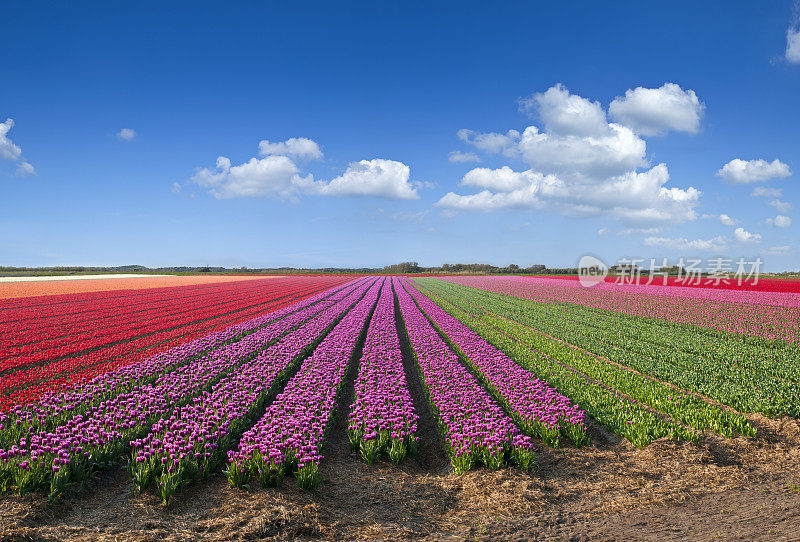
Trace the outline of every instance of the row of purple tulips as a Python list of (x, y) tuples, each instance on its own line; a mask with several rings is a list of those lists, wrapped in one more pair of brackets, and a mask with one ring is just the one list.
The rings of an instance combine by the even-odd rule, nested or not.
[(406, 280), (393, 278), (394, 285), (405, 324), (431, 408), (439, 423), (453, 468), (458, 473), (465, 472), (480, 462), (492, 469), (499, 469), (509, 460), (524, 470), (531, 468), (535, 460), (533, 444), (528, 436), (524, 435), (475, 377), (462, 365), (457, 355), (448, 347), (417, 306), (411, 295), (405, 289)]
[(403, 364), (403, 360), (395, 316), (394, 293), (390, 280), (387, 278), (367, 333), (360, 361), (359, 373), (354, 384), (354, 400), (349, 414), (348, 431), (349, 444), (353, 451), (359, 451), (363, 462), (372, 463), (385, 452), (392, 463), (399, 464), (407, 454), (414, 454), (418, 446), (417, 425), (418, 419), (407, 384)]
[(316, 487), (321, 480), (319, 465), (322, 458), (322, 444), (336, 405), (336, 397), (342, 385), (348, 367), (378, 298), (383, 280), (377, 280), (361, 300), (337, 325), (318, 346), (256, 424), (242, 437), (238, 450), (229, 452), (228, 478), (233, 486), (242, 486), (256, 475), (264, 486), (279, 485), (286, 470), (294, 472), (301, 488), (310, 489)]
[(578, 446), (587, 443), (585, 413), (567, 397), (559, 393), (551, 386), (523, 368), (462, 323), (444, 310), (414, 287), (410, 281), (403, 279), (403, 283), (432, 323), (447, 339), (453, 350), (459, 353), (473, 371), (526, 432), (542, 439), (547, 445), (558, 446), (561, 435), (565, 435)]
[(270, 397), (282, 387), (292, 370), (317, 345), (319, 341), (363, 296), (374, 280), (363, 279), (345, 297), (337, 301), (338, 295), (333, 295), (325, 310), (317, 311), (301, 326), (224, 376), (211, 390), (201, 394), (167, 418), (160, 419), (145, 438), (132, 441), (133, 451), (130, 467), (135, 487), (141, 492), (157, 479), (158, 490), (164, 503), (183, 485), (208, 474), (225, 459), (226, 452), (235, 445), (242, 432), (254, 422), (254, 418)]

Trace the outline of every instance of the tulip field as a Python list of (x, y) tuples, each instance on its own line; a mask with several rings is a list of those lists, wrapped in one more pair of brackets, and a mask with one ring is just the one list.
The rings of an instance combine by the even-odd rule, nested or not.
[[(477, 469), (514, 471), (536, 477), (538, 453), (595, 446), (598, 438), (618, 438), (621, 445), (641, 450), (657, 440), (694, 443), (707, 439), (758, 439), (758, 418), (800, 417), (800, 294), (792, 291), (602, 284), (587, 289), (572, 279), (512, 276), (370, 277), (336, 276), (288, 276), (157, 284), (115, 289), (84, 287), (81, 291), (45, 292), (39, 284), (35, 295), (0, 296), (0, 492), (46, 494), (53, 503), (73, 493), (103, 470), (122, 468), (133, 494), (153, 494), (167, 505), (177, 493), (220, 474), (232, 488), (281, 487), (292, 477), (301, 489), (314, 490), (326, 482), (324, 464), (338, 426), (353, 458), (367, 465), (384, 463), (397, 470), (414, 461), (419, 449), (434, 439), (453, 476)], [(420, 430), (423, 423), (437, 428), (434, 434)]]

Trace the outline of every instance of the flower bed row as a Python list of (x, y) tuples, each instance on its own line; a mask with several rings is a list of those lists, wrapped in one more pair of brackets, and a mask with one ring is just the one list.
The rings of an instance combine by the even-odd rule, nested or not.
[(5, 448), (18, 441), (20, 437), (31, 432), (51, 429), (75, 415), (83, 413), (89, 408), (135, 387), (154, 382), (158, 377), (197, 358), (243, 338), (272, 323), (320, 302), (328, 297), (345, 295), (357, 286), (353, 282), (328, 290), (272, 312), (175, 347), (132, 365), (127, 365), (103, 374), (75, 388), (60, 392), (50, 392), (35, 402), (15, 405), (6, 414), (0, 413), (0, 449)]
[[(0, 383), (5, 389), (4, 395), (0, 395), (0, 412), (16, 404), (22, 404), (37, 400), (49, 392), (61, 390), (76, 386), (108, 371), (143, 360), (157, 353), (205, 335), (248, 320), (270, 311), (278, 309), (299, 299), (294, 296), (275, 303), (269, 302), (213, 317), (190, 325), (156, 333), (137, 339), (92, 351), (75, 357), (70, 357), (51, 363), (45, 367), (38, 367), (25, 371), (0, 377)], [(311, 290), (306, 295), (315, 293)]]
[(776, 340), (800, 343), (800, 294), (789, 294), (773, 292), (753, 292), (730, 290), (711, 290), (702, 298), (703, 289), (668, 286), (653, 286), (620, 285), (605, 283), (586, 289), (573, 281), (532, 277), (460, 277), (441, 277), (446, 281), (546, 303), (567, 303), (658, 320), (669, 325), (694, 326), (712, 331), (737, 334), (768, 343)]
[(82, 326), (91, 325), (99, 327), (121, 317), (130, 319), (143, 314), (157, 314), (161, 311), (173, 309), (182, 306), (200, 306), (223, 302), (235, 297), (243, 297), (275, 289), (276, 283), (268, 281), (249, 281), (242, 283), (226, 283), (215, 285), (204, 285), (202, 289), (178, 288), (168, 288), (162, 293), (146, 293), (117, 300), (111, 299), (92, 302), (53, 303), (39, 307), (35, 311), (21, 310), (5, 310), (1, 312), (6, 321), (0, 325), (0, 331), (14, 331), (13, 335), (4, 337), (0, 342), (0, 349), (31, 342), (39, 342), (56, 337), (68, 335), (80, 330)]
[[(797, 384), (766, 375), (756, 370), (748, 370), (736, 363), (720, 363), (706, 358), (672, 349), (657, 342), (645, 342), (629, 337), (637, 331), (636, 322), (610, 324), (606, 318), (616, 321), (613, 315), (597, 314), (592, 323), (582, 322), (579, 315), (569, 318), (556, 307), (528, 301), (509, 296), (451, 285), (440, 281), (421, 281), (439, 292), (445, 292), (461, 306), (469, 302), (473, 311), (489, 311), (495, 315), (518, 322), (531, 330), (526, 339), (530, 345), (558, 360), (565, 362), (596, 380), (621, 391), (687, 425), (701, 430), (710, 429), (725, 437), (741, 434), (753, 437), (756, 431), (743, 415), (730, 412), (658, 380), (646, 377), (620, 366), (625, 366), (674, 384), (683, 389), (698, 392), (745, 412), (757, 411), (768, 414), (794, 407), (783, 412), (797, 413), (798, 389)], [(578, 350), (557, 341), (553, 337), (583, 349)]]
[[(5, 357), (4, 370), (47, 362), (51, 362), (98, 348), (116, 348), (119, 343), (123, 343), (140, 337), (189, 325), (195, 322), (259, 305), (266, 305), (265, 309), (269, 311), (269, 304), (277, 301), (283, 297), (283, 290), (265, 287), (246, 291), (233, 291), (224, 299), (209, 303), (181, 301), (172, 306), (160, 309), (155, 313), (133, 313), (130, 322), (126, 314), (111, 308), (122, 318), (113, 320), (103, 319), (104, 313), (99, 313), (100, 319), (83, 323), (80, 336), (59, 337), (60, 332), (56, 331), (52, 340), (45, 335), (35, 332), (30, 335), (33, 343), (0, 351), (0, 356)], [(6, 387), (0, 380), (0, 391)]]
[(229, 452), (228, 478), (232, 485), (240, 486), (257, 476), (264, 486), (279, 485), (286, 469), (296, 473), (299, 487), (312, 490), (321, 480), (319, 465), (322, 458), (322, 444), (336, 405), (336, 398), (354, 353), (375, 305), (384, 280), (378, 280), (363, 298), (339, 323), (336, 327), (319, 345), (257, 423), (242, 437), (238, 450)]
[(0, 453), (0, 485), (8, 486), (11, 480), (22, 493), (49, 483), (51, 498), (57, 498), (68, 484), (84, 479), (93, 468), (116, 458), (128, 448), (129, 441), (140, 437), (149, 432), (153, 423), (166, 416), (173, 410), (209, 388), (227, 374), (238, 374), (238, 369), (262, 350), (295, 327), (307, 321), (314, 327), (318, 314), (328, 312), (330, 304), (342, 305), (327, 299), (269, 325), (246, 337), (163, 375), (154, 382), (120, 394), (91, 408), (52, 430), (31, 434), (9, 449)]
[(457, 355), (450, 350), (416, 305), (412, 297), (405, 289), (399, 279), (393, 277), (393, 282), (411, 346), (413, 350), (432, 411), (438, 420), (452, 465), (457, 473), (469, 470), (477, 463), (482, 463), (492, 469), (500, 468), (509, 459), (525, 471), (534, 464), (534, 450), (530, 438), (520, 432), (511, 419), (470, 372), (461, 363)]
[(182, 485), (209, 474), (225, 458), (225, 454), (236, 442), (240, 434), (253, 423), (259, 411), (272, 395), (281, 387), (297, 364), (325, 337), (328, 332), (368, 291), (375, 279), (361, 279), (358, 287), (340, 301), (321, 312), (278, 342), (225, 376), (208, 392), (200, 395), (169, 417), (156, 422), (148, 435), (140, 439), (132, 439), (130, 443), (133, 448), (130, 470), (136, 488), (142, 492), (156, 480), (162, 501), (166, 504), (170, 498)]
[(355, 398), (349, 414), (348, 433), (350, 448), (359, 452), (363, 461), (369, 464), (386, 452), (392, 463), (399, 464), (408, 453), (414, 454), (418, 444), (417, 427), (418, 417), (415, 412), (412, 399), (407, 386), (395, 316), (394, 293), (390, 282), (382, 291), (368, 329), (360, 361), (359, 372), (354, 385)]
[(15, 329), (9, 332), (19, 344), (0, 349), (0, 358), (6, 358), (9, 363), (3, 368), (6, 374), (12, 369), (43, 363), (56, 358), (47, 353), (64, 352), (66, 356), (91, 348), (100, 347), (148, 332), (161, 322), (179, 322), (189, 314), (212, 314), (216, 312), (224, 313), (232, 303), (242, 303), (267, 301), (264, 305), (265, 309), (289, 300), (299, 294), (318, 291), (318, 287), (311, 289), (304, 287), (296, 291), (277, 290), (251, 285), (248, 292), (237, 290), (230, 292), (215, 292), (200, 299), (175, 301), (171, 300), (164, 306), (130, 307), (126, 308), (118, 307), (101, 311), (92, 311), (92, 315), (86, 315), (83, 321), (73, 322), (64, 322), (64, 326), (51, 326), (45, 329), (31, 330), (24, 332)]
[(419, 306), (470, 367), (512, 415), (516, 421), (532, 435), (540, 438), (549, 445), (557, 446), (561, 435), (565, 435), (577, 445), (583, 445), (587, 442), (585, 413), (551, 386), (517, 364), (413, 287), (407, 279), (402, 279), (403, 284), (416, 300)]
[[(426, 289), (425, 293), (450, 314), (465, 324), (521, 366), (552, 385), (572, 400), (591, 417), (611, 431), (627, 439), (635, 445), (641, 447), (648, 445), (652, 440), (664, 437), (681, 438), (687, 440), (697, 440), (697, 435), (694, 431), (660, 415), (631, 398), (624, 395), (613, 388), (588, 378), (569, 364), (580, 352), (551, 340), (543, 344), (535, 343), (536, 332), (517, 323), (499, 318), (483, 311), (470, 312), (461, 306), (462, 300), (459, 295), (447, 295), (446, 298)], [(561, 348), (559, 360), (545, 353), (532, 344), (545, 348), (550, 345)], [(675, 401), (679, 400), (680, 393), (676, 390)]]

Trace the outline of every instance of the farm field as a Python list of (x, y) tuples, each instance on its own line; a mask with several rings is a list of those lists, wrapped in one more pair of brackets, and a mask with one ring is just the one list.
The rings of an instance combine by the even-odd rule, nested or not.
[(65, 290), (0, 298), (0, 539), (332, 539), (626, 539), (643, 521), (664, 538), (778, 539), (800, 528), (796, 510), (800, 502), (800, 294), (792, 284), (769, 289), (620, 285), (606, 282), (589, 289), (570, 279), (504, 276), (290, 276), (165, 284), (162, 277), (104, 280), (119, 289)]
[(101, 275), (88, 276), (78, 275), (72, 276), (0, 277), (0, 299), (94, 292), (186, 286), (269, 279), (279, 277), (275, 276), (260, 277), (256, 276), (191, 276), (141, 275), (137, 276)]

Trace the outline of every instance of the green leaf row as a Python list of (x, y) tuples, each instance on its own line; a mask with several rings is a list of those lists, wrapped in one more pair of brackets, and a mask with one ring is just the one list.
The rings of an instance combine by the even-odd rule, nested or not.
[[(520, 315), (504, 306), (501, 301), (483, 295), (471, 289), (463, 291), (458, 288), (451, 290), (450, 285), (442, 286), (440, 281), (431, 285), (437, 292), (450, 290), (450, 294), (467, 312), (484, 313), (484, 317), (496, 324), (504, 322), (516, 329), (522, 329), (529, 345), (543, 353), (568, 364), (591, 378), (623, 393), (667, 415), (681, 423), (700, 430), (711, 430), (725, 437), (731, 437), (737, 434), (755, 436), (755, 430), (746, 418), (740, 414), (728, 412), (697, 397), (680, 391), (671, 386), (628, 370), (616, 364), (581, 351), (559, 342), (531, 327), (524, 321), (526, 315)], [(572, 336), (568, 342), (585, 348), (585, 344), (576, 342)]]
[[(618, 319), (614, 313), (591, 313), (591, 321), (572, 306), (543, 304), (503, 294), (467, 288), (471, 296), (483, 307), (592, 352), (685, 389), (702, 394), (742, 412), (758, 412), (768, 416), (785, 413), (796, 416), (800, 413), (800, 385), (730, 361), (719, 361), (689, 353), (661, 343), (655, 337), (662, 336), (675, 340), (663, 331), (645, 341), (636, 337), (649, 333), (649, 321), (642, 319)], [(460, 286), (437, 281), (436, 286), (451, 291), (462, 291)], [(719, 349), (736, 349), (734, 344)]]
[[(571, 367), (529, 346), (528, 341), (535, 333), (521, 325), (489, 315), (477, 316), (455, 305), (452, 301), (457, 301), (457, 296), (442, 297), (423, 287), (423, 292), (450, 314), (478, 333), (520, 365), (557, 388), (559, 392), (568, 396), (594, 419), (611, 431), (627, 439), (638, 447), (644, 447), (656, 438), (668, 437), (696, 441), (697, 433), (673, 421), (664, 419), (641, 404), (585, 377)], [(560, 349), (565, 359), (579, 355), (578, 351), (564, 345), (551, 341), (554, 346)]]

